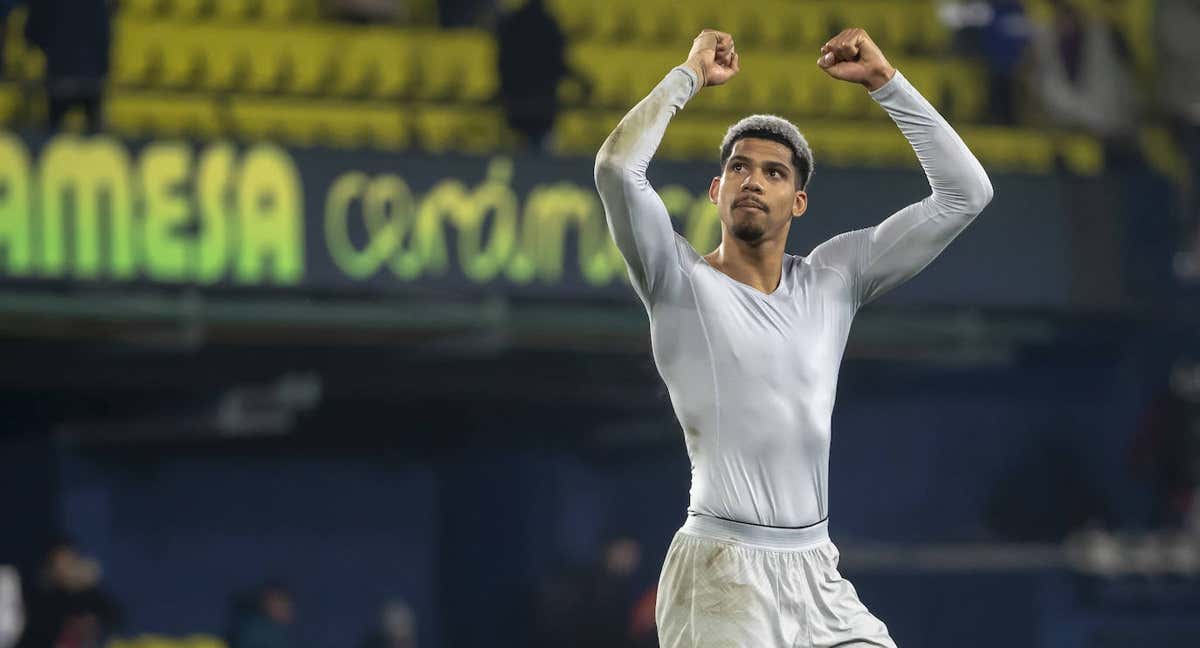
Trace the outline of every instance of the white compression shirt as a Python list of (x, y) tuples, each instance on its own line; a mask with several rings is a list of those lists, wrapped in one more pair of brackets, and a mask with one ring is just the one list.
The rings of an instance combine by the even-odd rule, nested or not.
[(778, 289), (767, 295), (714, 269), (673, 229), (665, 206), (646, 178), (647, 167), (671, 119), (698, 90), (695, 73), (683, 66), (674, 69), (624, 117), (598, 153), (595, 177), (612, 235), (628, 266), (632, 282), (649, 315), (653, 354), (683, 430), (692, 468), (690, 512), (766, 526), (801, 528), (828, 518), (828, 465), (831, 419), (839, 368), (853, 317), (863, 305), (916, 274), (931, 262), (991, 200), (992, 188), (985, 171), (952, 128), (900, 73), (870, 95), (886, 110), (914, 148), (932, 189), (931, 195), (897, 212), (877, 226), (841, 234), (817, 246), (808, 257), (785, 255)]

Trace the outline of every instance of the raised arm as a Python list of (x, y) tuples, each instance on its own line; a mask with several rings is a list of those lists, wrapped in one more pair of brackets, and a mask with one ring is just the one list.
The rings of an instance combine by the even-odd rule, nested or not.
[(612, 235), (629, 268), (634, 287), (648, 306), (666, 274), (680, 268), (680, 258), (673, 229), (665, 206), (645, 175), (651, 159), (661, 142), (670, 119), (705, 85), (721, 85), (740, 70), (732, 37), (722, 32), (704, 30), (694, 41), (691, 52), (685, 63), (671, 70), (655, 88), (625, 116), (603, 144), (596, 158), (595, 179)]
[(876, 226), (840, 235), (818, 246), (812, 253), (813, 262), (839, 269), (847, 280), (857, 305), (865, 304), (915, 275), (937, 257), (954, 238), (969, 225), (991, 200), (993, 189), (985, 171), (951, 126), (884, 57), (864, 31), (855, 29), (844, 31), (824, 46), (818, 64), (834, 78), (863, 84), (898, 126), (913, 148), (929, 182), (931, 195), (898, 211)]

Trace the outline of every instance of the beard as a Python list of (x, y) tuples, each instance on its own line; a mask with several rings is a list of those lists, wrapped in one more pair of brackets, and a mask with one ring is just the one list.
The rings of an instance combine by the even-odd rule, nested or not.
[(751, 218), (744, 218), (735, 222), (731, 230), (734, 236), (746, 243), (756, 243), (760, 242), (765, 234), (765, 227), (760, 223)]

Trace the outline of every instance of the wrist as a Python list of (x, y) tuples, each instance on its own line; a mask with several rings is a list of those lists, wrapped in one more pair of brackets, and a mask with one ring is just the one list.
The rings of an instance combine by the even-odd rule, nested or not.
[(869, 91), (874, 92), (887, 83), (894, 77), (896, 70), (894, 67), (888, 66), (879, 70), (868, 76), (862, 83)]
[(697, 91), (701, 88), (705, 87), (707, 84), (703, 66), (698, 62), (692, 59), (689, 59), (685, 61), (684, 65), (690, 69), (696, 74), (698, 86)]

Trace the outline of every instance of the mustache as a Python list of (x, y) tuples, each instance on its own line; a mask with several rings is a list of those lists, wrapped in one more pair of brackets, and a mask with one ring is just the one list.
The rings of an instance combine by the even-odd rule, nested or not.
[(751, 206), (756, 207), (764, 211), (767, 211), (767, 205), (758, 199), (750, 197), (745, 197), (735, 201), (732, 207)]

